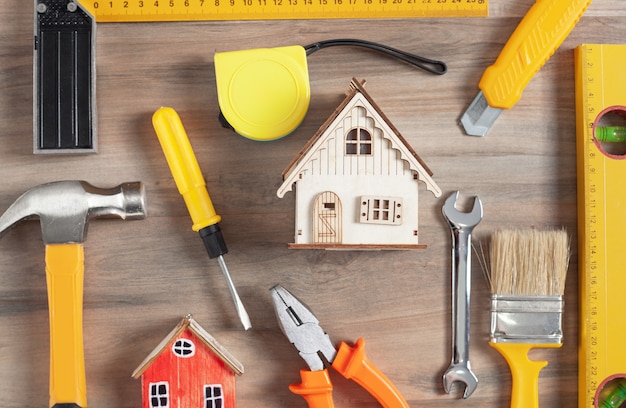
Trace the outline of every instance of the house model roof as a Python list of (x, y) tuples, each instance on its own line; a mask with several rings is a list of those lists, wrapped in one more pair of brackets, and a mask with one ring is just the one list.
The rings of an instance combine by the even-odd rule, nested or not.
[(324, 142), (326, 132), (340, 117), (343, 111), (355, 97), (362, 96), (363, 100), (372, 113), (378, 116), (383, 124), (388, 127), (382, 136), (390, 142), (392, 147), (400, 153), (400, 158), (408, 163), (411, 170), (417, 174), (418, 179), (426, 184), (426, 189), (430, 191), (438, 198), (443, 192), (432, 178), (433, 173), (405, 139), (364, 89), (365, 81), (360, 82), (353, 77), (347, 96), (324, 123), (285, 169), (282, 174), (283, 182), (277, 191), (277, 195), (282, 198), (286, 192), (292, 190), (293, 184), (300, 178), (300, 174), (308, 162), (312, 160), (317, 150)]
[(243, 365), (233, 356), (194, 320), (191, 315), (187, 315), (181, 321), (144, 360), (135, 370), (132, 375), (133, 378), (139, 378), (143, 373), (160, 354), (172, 344), (181, 333), (188, 329), (237, 375), (242, 375), (244, 371)]

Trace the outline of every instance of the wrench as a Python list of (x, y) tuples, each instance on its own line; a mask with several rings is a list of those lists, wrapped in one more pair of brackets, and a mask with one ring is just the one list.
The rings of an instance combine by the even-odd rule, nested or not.
[(471, 370), (469, 358), (470, 324), (471, 255), (471, 234), (474, 227), (481, 221), (483, 214), (482, 203), (478, 197), (474, 197), (474, 203), (471, 212), (467, 213), (458, 211), (455, 206), (460, 192), (456, 191), (447, 198), (442, 209), (443, 214), (449, 225), (452, 237), (452, 321), (453, 355), (451, 363), (443, 376), (443, 382), (446, 393), (450, 393), (452, 383), (459, 381), (464, 383), (466, 387), (462, 398), (468, 398), (475, 390), (478, 384), (478, 379)]

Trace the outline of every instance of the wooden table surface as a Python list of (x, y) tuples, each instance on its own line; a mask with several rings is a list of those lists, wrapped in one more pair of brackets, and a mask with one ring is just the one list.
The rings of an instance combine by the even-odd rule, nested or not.
[[(289, 392), (288, 384), (299, 381), (299, 369), (306, 367), (277, 324), (267, 289), (279, 282), (311, 306), (335, 342), (366, 338), (368, 356), (398, 387), (412, 407), (508, 407), (512, 380), (504, 359), (488, 345), (490, 293), (477, 261), (473, 262), (470, 359), (480, 385), (468, 400), (461, 400), (462, 388), (455, 386), (450, 396), (443, 391), (441, 376), (451, 359), (450, 233), (440, 212), (444, 198), (459, 189), (463, 203), (478, 194), (484, 205), (484, 218), (475, 231), (474, 240), (483, 240), (497, 228), (564, 226), (572, 236), (572, 254), (565, 295), (564, 346), (558, 350), (532, 352), (531, 356), (551, 362), (540, 374), (540, 407), (574, 407), (577, 403), (577, 271), (574, 48), (581, 43), (620, 43), (626, 41), (626, 9), (620, 0), (595, 0), (569, 37), (531, 81), (518, 104), (502, 114), (486, 137), (466, 137), (456, 122), (474, 96), (483, 70), (492, 63), (533, 0), (491, 0), (489, 18), (361, 20), (213, 22), (98, 24), (97, 41), (97, 86), (99, 129), (98, 155), (50, 156), (32, 155), (32, 103), (33, 5), (23, 0), (0, 0), (0, 211), (4, 211), (21, 193), (38, 184), (65, 179), (84, 179), (100, 187), (138, 180), (146, 185), (149, 217), (143, 221), (91, 220), (86, 245), (84, 328), (88, 398), (91, 407), (140, 407), (140, 381), (130, 378), (133, 370), (187, 312), (245, 365), (245, 374), (237, 379), (238, 407), (305, 407), (305, 401)], [(337, 106), (353, 76), (367, 81), (367, 91), (432, 170), (444, 196), (436, 198), (420, 184), (420, 241), (428, 248), (414, 251), (334, 251), (287, 249), (294, 231), (294, 192), (279, 200), (276, 195), (283, 169)], [(308, 58), (312, 97), (308, 116), (291, 136), (273, 143), (251, 142), (218, 125), (213, 53), (250, 48), (304, 44), (332, 38), (359, 38), (378, 42), (447, 62), (449, 70), (445, 76), (434, 76), (368, 51), (348, 48), (327, 49)], [(48, 317), (43, 244), (38, 222), (23, 222), (0, 240), (0, 407), (43, 407), (48, 401)], [(203, 170), (230, 250), (225, 258), (254, 326), (249, 332), (242, 330), (217, 261), (209, 260), (173, 182), (151, 124), (151, 113), (165, 104), (179, 111)], [(374, 407), (378, 404), (361, 388), (332, 372), (337, 407)]]

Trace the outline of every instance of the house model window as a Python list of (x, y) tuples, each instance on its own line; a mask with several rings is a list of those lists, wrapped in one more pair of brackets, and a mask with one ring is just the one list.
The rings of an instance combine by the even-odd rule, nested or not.
[(224, 402), (222, 388), (221, 384), (214, 384), (212, 385), (205, 385), (204, 390), (205, 408), (221, 408), (224, 406)]
[(195, 355), (195, 344), (191, 340), (187, 339), (179, 339), (173, 344), (172, 349), (173, 353), (177, 356), (183, 358), (187, 358), (191, 357)]
[(167, 382), (158, 382), (156, 383), (150, 383), (150, 394), (149, 398), (150, 404), (150, 408), (169, 408), (169, 386)]
[(346, 136), (346, 155), (372, 155), (372, 138), (371, 133), (367, 130), (361, 127), (351, 129)]
[(402, 225), (402, 198), (396, 197), (386, 197), (362, 196), (360, 203), (360, 223), (368, 223), (398, 225)]

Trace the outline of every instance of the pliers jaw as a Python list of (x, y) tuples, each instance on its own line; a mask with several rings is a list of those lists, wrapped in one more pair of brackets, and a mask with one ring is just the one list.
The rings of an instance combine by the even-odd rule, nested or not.
[(280, 285), (277, 285), (270, 289), (272, 299), (279, 325), (284, 334), (297, 349), (300, 355), (305, 361), (312, 371), (319, 371), (324, 369), (324, 360), (319, 356), (322, 355), (328, 363), (332, 364), (337, 354), (337, 350), (333, 345), (329, 337), (320, 325), (318, 320), (308, 307)]

